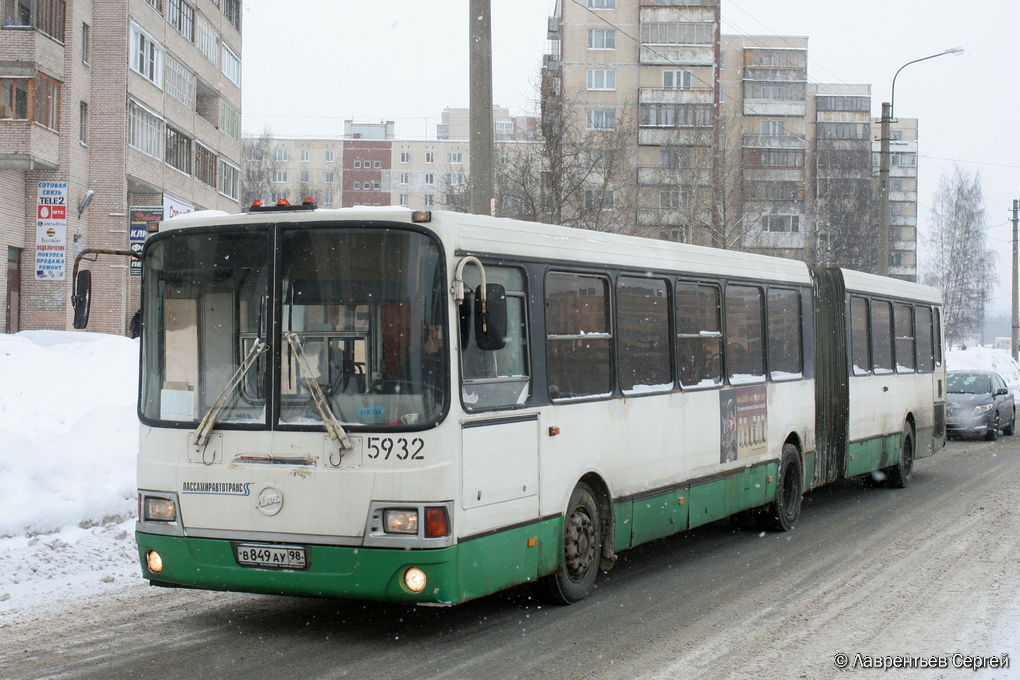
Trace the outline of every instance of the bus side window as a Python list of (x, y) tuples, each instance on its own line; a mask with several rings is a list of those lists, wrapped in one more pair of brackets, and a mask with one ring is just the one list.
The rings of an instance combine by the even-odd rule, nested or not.
[(609, 282), (604, 276), (563, 272), (551, 272), (546, 278), (547, 367), (550, 397), (555, 400), (579, 397), (608, 397), (612, 391), (612, 336), (610, 320), (610, 297)]
[(722, 337), (720, 323), (720, 292), (718, 286), (685, 282), (676, 283), (675, 294), (678, 375), (681, 385), (686, 388), (719, 386), (722, 382)]
[(617, 288), (617, 314), (620, 339), (619, 360), (619, 380), (623, 392), (629, 394), (668, 390), (673, 387), (671, 372), (669, 326), (669, 285), (665, 280), (620, 276)]
[(915, 310), (915, 322), (917, 345), (917, 371), (929, 373), (934, 370), (934, 353), (932, 311), (930, 307), (918, 306)]
[(869, 303), (866, 298), (852, 297), (850, 311), (851, 341), (851, 355), (853, 375), (866, 375), (871, 372), (870, 343), (870, 338), (868, 330), (869, 312)]
[(901, 373), (914, 373), (914, 309), (909, 305), (897, 304), (896, 309), (896, 372)]
[(526, 321), (526, 290), (524, 273), (520, 268), (485, 266), (487, 283), (501, 283), (506, 290), (507, 326), (504, 348), (496, 350), (481, 350), (474, 339), (474, 322), (475, 292), (480, 282), (477, 269), (473, 267), (465, 268), (464, 275), (466, 284), (465, 298), (458, 308), (459, 338), (462, 381), (462, 402), (469, 411), (520, 405), (525, 404), (530, 395), (530, 372), (528, 356), (528, 331)]
[(794, 290), (769, 288), (767, 296), (767, 327), (768, 361), (771, 380), (785, 380), (802, 378), (801, 316), (799, 291)]
[(726, 355), (728, 376), (731, 384), (744, 384), (765, 381), (763, 354), (764, 343), (762, 323), (763, 302), (761, 288), (739, 285), (727, 285), (725, 294), (726, 306)]
[(888, 301), (873, 300), (871, 306), (871, 332), (873, 369), (876, 374), (883, 373), (889, 373), (893, 372), (892, 331), (892, 314), (891, 305)]

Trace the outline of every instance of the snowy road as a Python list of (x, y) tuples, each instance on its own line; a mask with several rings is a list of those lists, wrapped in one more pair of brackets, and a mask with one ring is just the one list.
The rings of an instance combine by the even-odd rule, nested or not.
[[(449, 609), (422, 609), (361, 603), (156, 589), (133, 585), (112, 590), (95, 599), (68, 601), (0, 618), (0, 678), (245, 678), (525, 678), (826, 678), (1020, 678), (1020, 553), (1016, 546), (1020, 525), (1020, 436), (995, 442), (957, 442), (934, 458), (918, 462), (913, 485), (907, 490), (872, 489), (859, 483), (843, 483), (808, 495), (799, 527), (791, 534), (765, 534), (715, 525), (628, 551), (588, 600), (569, 608), (539, 606), (524, 588)], [(950, 668), (942, 670), (835, 669), (833, 657), (840, 652), (862, 660), (880, 655), (943, 656)], [(953, 669), (964, 657), (1010, 657), (1011, 669), (974, 671)]]

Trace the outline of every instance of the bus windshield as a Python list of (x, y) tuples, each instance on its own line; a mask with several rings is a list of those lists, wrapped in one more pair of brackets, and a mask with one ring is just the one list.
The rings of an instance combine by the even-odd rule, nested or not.
[[(226, 388), (225, 405), (216, 415), (217, 424), (323, 427), (322, 419), (313, 402), (309, 381), (317, 384), (336, 418), (345, 426), (379, 428), (429, 425), (442, 417), (448, 386), (444, 321), (445, 287), (439, 247), (434, 239), (414, 231), (387, 228), (307, 227), (299, 225), (270, 229), (192, 234), (182, 230), (150, 244), (145, 261), (145, 317), (142, 415), (150, 420), (190, 423), (200, 420)], [(258, 341), (270, 345), (240, 377), (234, 375)], [(266, 410), (269, 393), (279, 406), (275, 417)], [(276, 258), (276, 282), (270, 281), (270, 264)]]

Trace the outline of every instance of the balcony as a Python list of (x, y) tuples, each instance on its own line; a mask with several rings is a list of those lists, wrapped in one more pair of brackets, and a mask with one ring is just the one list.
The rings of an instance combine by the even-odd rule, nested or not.
[(11, 122), (0, 122), (0, 170), (15, 170), (24, 171), (57, 169), (59, 162), (59, 134), (30, 121), (13, 121)]
[(639, 92), (639, 103), (643, 104), (652, 103), (679, 104), (713, 104), (713, 90), (709, 88), (686, 89), (668, 88), (641, 88)]
[[(638, 172), (638, 185), (643, 186), (689, 186), (696, 185), (707, 186), (711, 185), (711, 170), (707, 168), (698, 169), (688, 168), (639, 167)], [(705, 160), (711, 164), (710, 157)]]
[(664, 128), (642, 127), (638, 129), (638, 145), (661, 146), (707, 146), (712, 143), (713, 129), (709, 127), (689, 128)]
[(744, 148), (785, 149), (804, 150), (806, 147), (806, 143), (803, 137), (796, 135), (743, 135), (743, 139), (742, 144)]
[(711, 45), (701, 46), (677, 46), (659, 45), (649, 46), (641, 45), (639, 58), (642, 65), (682, 66), (686, 65), (701, 66), (713, 66), (715, 57), (714, 49)]
[(780, 100), (748, 99), (744, 98), (744, 115), (752, 116), (756, 115), (761, 116), (791, 116), (804, 117), (806, 110), (806, 106), (804, 100)]

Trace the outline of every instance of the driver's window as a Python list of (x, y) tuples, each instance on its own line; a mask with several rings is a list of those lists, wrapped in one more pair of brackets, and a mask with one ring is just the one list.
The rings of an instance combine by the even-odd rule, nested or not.
[(530, 391), (526, 312), (526, 290), (524, 273), (520, 268), (485, 266), (486, 282), (502, 284), (506, 290), (507, 316), (507, 332), (505, 347), (494, 351), (481, 350), (475, 342), (473, 313), (475, 292), (481, 281), (476, 267), (466, 267), (464, 275), (467, 290), (466, 297), (460, 308), (460, 351), (462, 374), (462, 400), (466, 409), (475, 410), (522, 405), (527, 401)]

